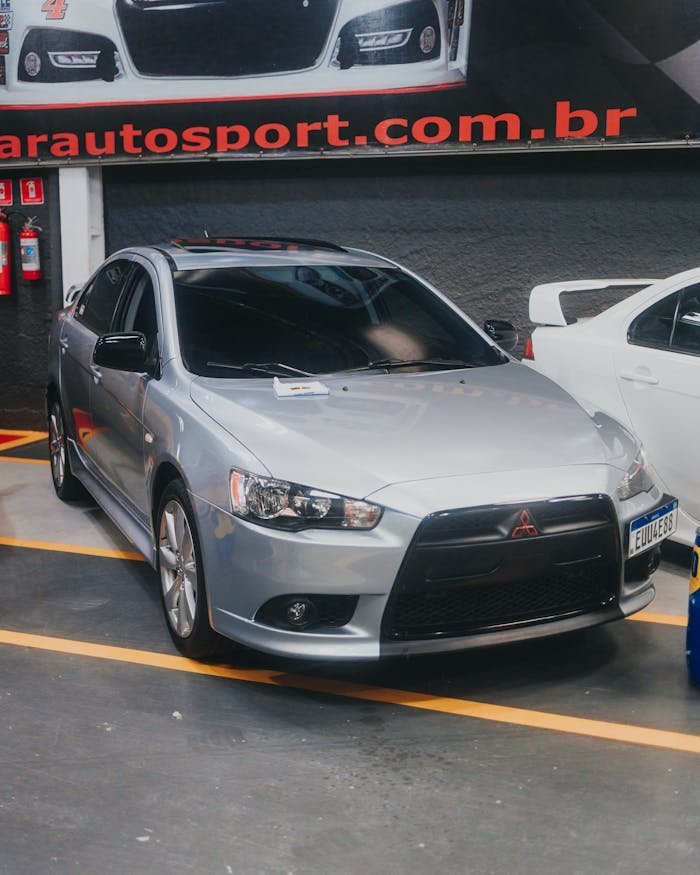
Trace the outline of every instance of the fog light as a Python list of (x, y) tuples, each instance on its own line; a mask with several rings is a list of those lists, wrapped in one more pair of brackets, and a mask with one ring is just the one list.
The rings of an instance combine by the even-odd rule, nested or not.
[(661, 549), (657, 547), (649, 551), (635, 556), (625, 562), (625, 583), (640, 583), (646, 580), (653, 575), (660, 565), (661, 559)]
[(285, 616), (288, 623), (295, 628), (302, 628), (310, 624), (315, 620), (317, 613), (315, 606), (311, 601), (304, 599), (297, 599), (289, 603), (286, 607)]
[(437, 38), (436, 31), (433, 26), (426, 26), (421, 32), (419, 38), (419, 44), (421, 51), (425, 54), (430, 54), (435, 47)]
[(29, 28), (23, 42), (17, 72), (18, 80), (47, 83), (61, 83), (102, 80), (111, 82), (121, 73), (115, 44), (107, 38), (98, 34), (52, 27)]
[(28, 52), (24, 60), (24, 65), (26, 73), (33, 78), (39, 75), (41, 68), (41, 60), (38, 54), (34, 52)]
[[(368, 11), (348, 21), (342, 28), (339, 35), (340, 43), (336, 45), (331, 63), (342, 70), (358, 65), (373, 65), (406, 64), (425, 61), (439, 57), (441, 49), (441, 25), (437, 7), (447, 6), (446, 0), (406, 0), (373, 4), (363, 0), (363, 2), (345, 4), (351, 7), (385, 6), (372, 12)], [(450, 8), (464, 6), (463, 2), (449, 1)], [(451, 20), (457, 13), (452, 10), (448, 16)]]
[(361, 52), (370, 52), (378, 50), (400, 48), (406, 45), (410, 38), (412, 32), (412, 28), (387, 31), (381, 31), (369, 33), (359, 33), (355, 34)]
[(63, 68), (93, 69), (97, 67), (100, 50), (93, 51), (48, 52), (49, 58), (54, 67)]
[(654, 549), (651, 553), (648, 559), (647, 568), (647, 575), (650, 576), (654, 574), (658, 570), (661, 560), (661, 549)]
[(301, 594), (291, 594), (274, 597), (266, 602), (257, 612), (254, 618), (256, 622), (288, 631), (303, 632), (319, 628), (338, 628), (344, 626), (350, 622), (358, 602), (358, 596), (322, 594), (315, 593), (311, 595)]

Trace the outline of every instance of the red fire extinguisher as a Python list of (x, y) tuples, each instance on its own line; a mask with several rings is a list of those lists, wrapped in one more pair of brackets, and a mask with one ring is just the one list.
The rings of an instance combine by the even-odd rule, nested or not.
[(20, 235), (21, 262), (22, 276), (23, 280), (28, 281), (34, 281), (42, 278), (40, 258), (38, 232), (43, 230), (34, 224), (35, 218), (28, 218), (25, 223)]
[(7, 216), (4, 212), (0, 210), (0, 296), (9, 296), (12, 290), (11, 267), (10, 228)]

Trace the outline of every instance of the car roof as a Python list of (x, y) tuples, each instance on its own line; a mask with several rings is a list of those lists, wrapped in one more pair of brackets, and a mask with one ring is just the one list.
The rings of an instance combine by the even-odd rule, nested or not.
[(201, 269), (205, 268), (286, 265), (324, 265), (394, 267), (394, 262), (372, 253), (340, 246), (336, 244), (308, 238), (203, 237), (198, 239), (179, 238), (155, 247), (169, 258), (177, 270)]

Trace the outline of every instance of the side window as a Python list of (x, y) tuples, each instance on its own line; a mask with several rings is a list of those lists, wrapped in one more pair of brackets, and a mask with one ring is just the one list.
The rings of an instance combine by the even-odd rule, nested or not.
[(76, 299), (76, 314), (79, 319), (83, 316), (86, 306), (87, 300), (94, 286), (94, 281), (86, 286)]
[(671, 348), (677, 351), (700, 355), (700, 284), (682, 290), (671, 343)]
[(140, 265), (135, 264), (129, 279), (127, 291), (119, 308), (113, 327), (115, 331), (124, 332), (139, 332), (144, 334), (146, 338), (149, 363), (156, 365), (158, 349), (158, 328), (154, 289), (152, 280), (147, 270)]
[(631, 323), (628, 333), (628, 342), (633, 344), (658, 348), (669, 348), (679, 296), (679, 292), (675, 292), (650, 307), (641, 314)]
[(97, 275), (87, 292), (81, 299), (76, 314), (76, 318), (94, 333), (101, 335), (109, 332), (116, 307), (132, 266), (132, 262), (125, 260), (118, 260), (105, 266)]

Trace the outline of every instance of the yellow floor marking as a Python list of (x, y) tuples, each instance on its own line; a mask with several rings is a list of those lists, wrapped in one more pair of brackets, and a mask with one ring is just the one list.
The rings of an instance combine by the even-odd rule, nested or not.
[(643, 622), (669, 625), (687, 628), (687, 616), (662, 613), (658, 613), (651, 611), (643, 611), (627, 618), (629, 620)]
[(6, 442), (0, 442), (0, 452), (28, 444), (35, 443), (42, 440), (47, 440), (49, 433), (36, 431), (0, 429), (0, 435), (17, 435), (16, 439)]
[(50, 465), (50, 461), (43, 459), (33, 459), (21, 457), (10, 457), (8, 456), (4, 457), (0, 454), (0, 462), (7, 462), (28, 464), (43, 465)]
[(173, 655), (11, 631), (0, 629), (0, 643), (73, 655), (90, 657), (156, 668), (322, 693), (335, 696), (390, 704), (422, 710), (590, 737), (618, 742), (700, 754), (700, 736), (628, 724), (615, 723), (447, 697), (442, 697), (396, 689), (282, 673), (270, 670), (238, 669), (227, 666), (206, 664)]
[(19, 539), (0, 536), (0, 545), (50, 551), (120, 559), (144, 562), (144, 557), (136, 551), (123, 550), (79, 545), (75, 545), (44, 541)]

